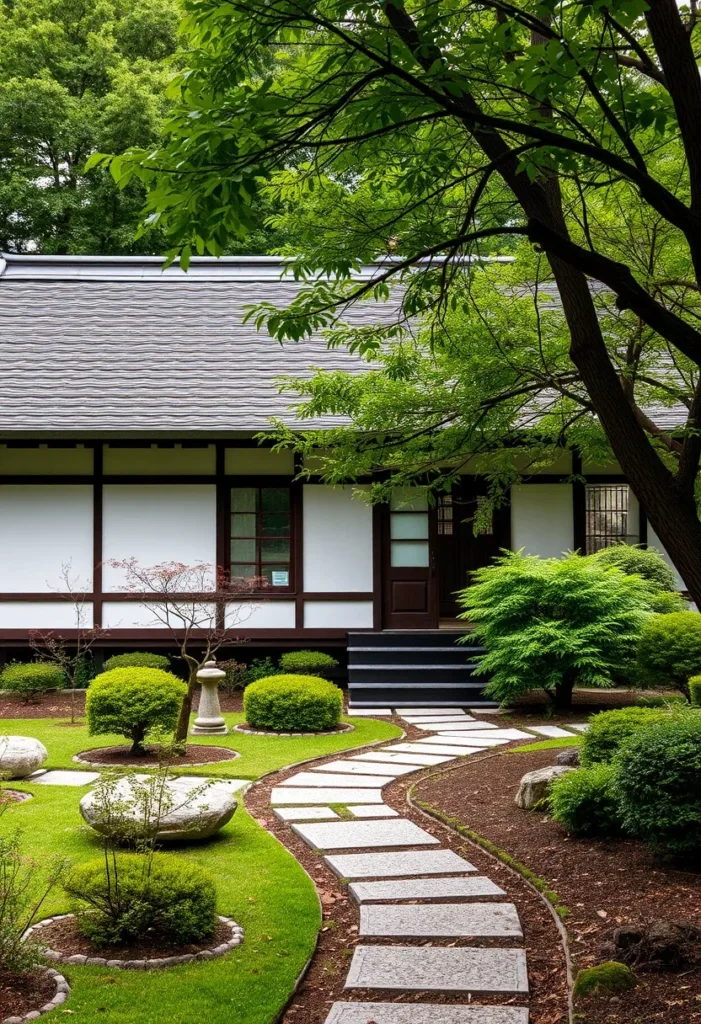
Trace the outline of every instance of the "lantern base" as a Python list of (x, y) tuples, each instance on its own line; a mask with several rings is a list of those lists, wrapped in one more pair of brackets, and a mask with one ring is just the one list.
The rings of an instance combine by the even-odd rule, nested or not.
[(227, 735), (229, 731), (224, 720), (216, 721), (201, 720), (197, 719), (194, 723), (190, 731), (190, 735)]

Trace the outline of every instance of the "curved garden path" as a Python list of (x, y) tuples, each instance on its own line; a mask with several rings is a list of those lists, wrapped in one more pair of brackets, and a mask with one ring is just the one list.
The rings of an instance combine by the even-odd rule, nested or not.
[[(343, 995), (331, 1004), (325, 1024), (529, 1024), (529, 956), (522, 922), (523, 886), (518, 907), (504, 887), (508, 869), (482, 855), (468, 859), (455, 850), (444, 829), (419, 825), (402, 801), (385, 802), (383, 790), (425, 769), (449, 764), (459, 757), (484, 755), (510, 741), (574, 736), (586, 726), (528, 726), (528, 730), (501, 727), (498, 719), (476, 719), (461, 709), (422, 708), (398, 712), (414, 738), (315, 762), (285, 775), (264, 795), (284, 831), (276, 824), (275, 831), (302, 861), (300, 841), (337, 877), (359, 909), (357, 937), (343, 983)], [(545, 942), (560, 974), (559, 989), (550, 996), (551, 1021), (567, 1020), (567, 997), (556, 929), (552, 926)], [(379, 717), (390, 713), (387, 708), (361, 712)], [(306, 1014), (304, 1020), (322, 1021), (323, 1013)], [(538, 978), (544, 973), (539, 961)]]

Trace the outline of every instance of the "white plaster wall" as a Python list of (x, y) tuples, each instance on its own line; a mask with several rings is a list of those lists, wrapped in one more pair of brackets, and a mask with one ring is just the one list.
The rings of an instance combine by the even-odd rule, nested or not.
[(574, 546), (572, 488), (570, 484), (527, 484), (512, 488), (511, 507), (512, 550), (524, 548), (526, 553), (558, 558), (564, 551), (571, 550)]
[(339, 629), (362, 628), (373, 628), (373, 605), (371, 601), (307, 601), (304, 605), (304, 628), (332, 628)]
[(648, 524), (648, 539), (647, 537), (648, 546), (656, 548), (661, 553), (665, 560), (671, 567), (674, 573), (677, 587), (680, 590), (686, 590), (686, 585), (678, 572), (674, 566), (671, 559), (667, 553), (655, 532), (650, 524)]
[[(103, 529), (103, 559), (125, 560), (133, 557), (144, 567), (168, 561), (178, 561), (190, 565), (200, 562), (214, 564), (216, 560), (216, 490), (214, 485), (161, 485), (155, 484), (115, 485), (104, 486)], [(103, 570), (103, 588), (107, 591), (124, 589), (124, 577), (122, 572), (106, 564)]]
[(354, 487), (334, 488), (323, 485), (305, 485), (303, 489), (304, 553), (303, 564), (305, 592), (318, 592), (371, 591), (373, 582), (372, 563), (372, 508), (359, 497), (353, 497)]
[[(42, 629), (46, 630), (61, 629), (75, 629), (77, 625), (75, 609), (70, 602), (47, 602), (0, 602), (0, 629)], [(81, 626), (91, 627), (93, 623), (92, 605), (86, 603), (83, 607)]]
[(241, 631), (243, 636), (248, 629), (295, 629), (295, 601), (277, 601), (241, 603), (227, 605), (225, 619), (227, 628)]
[(0, 592), (45, 592), (65, 589), (61, 579), (62, 566), (70, 563), (70, 579), (78, 589), (91, 589), (93, 564), (92, 487), (88, 485), (19, 485), (0, 485)]
[[(120, 629), (142, 628), (146, 629), (150, 628), (163, 630), (169, 628), (168, 622), (158, 616), (153, 604), (129, 601), (125, 602), (106, 601), (103, 605), (103, 624), (105, 628)], [(214, 625), (215, 607), (211, 605), (211, 617), (205, 618), (209, 606), (203, 605), (201, 610), (202, 614), (202, 623), (204, 628)], [(170, 628), (182, 629), (183, 621), (177, 614), (177, 609), (175, 606), (170, 614)]]

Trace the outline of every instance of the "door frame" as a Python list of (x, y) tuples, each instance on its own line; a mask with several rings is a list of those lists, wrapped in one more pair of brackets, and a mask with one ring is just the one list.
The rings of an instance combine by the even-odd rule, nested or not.
[[(383, 503), (378, 509), (376, 524), (379, 534), (379, 593), (379, 629), (404, 629), (426, 630), (437, 629), (439, 624), (438, 577), (437, 567), (437, 507), (428, 505), (428, 543), (429, 555), (427, 567), (391, 567), (390, 527), (391, 513), (389, 503)], [(427, 612), (392, 612), (392, 587), (394, 582), (415, 582), (426, 583)]]

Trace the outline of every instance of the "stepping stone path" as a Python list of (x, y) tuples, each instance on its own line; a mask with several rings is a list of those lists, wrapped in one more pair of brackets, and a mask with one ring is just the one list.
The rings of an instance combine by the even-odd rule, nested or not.
[[(587, 730), (587, 724), (528, 726), (526, 731), (475, 718), (461, 708), (424, 707), (394, 710), (401, 719), (428, 735), (417, 740), (401, 742), (308, 767), (274, 788), (270, 796), (275, 815), (324, 858), (326, 865), (349, 886), (349, 892), (360, 908), (359, 934), (364, 940), (381, 939), (382, 943), (356, 946), (345, 985), (346, 991), (361, 990), (370, 994), (387, 993), (386, 1001), (338, 1001), (332, 1005), (326, 1024), (529, 1024), (527, 959), (517, 907), (506, 899), (506, 892), (451, 849), (435, 849), (439, 840), (383, 802), (382, 789), (402, 776), (473, 755), (483, 755), (504, 744), (542, 737), (573, 737)], [(463, 1004), (395, 1003), (396, 994), (433, 993), (464, 995)], [(349, 709), (349, 715), (390, 716), (392, 708)], [(510, 1005), (478, 1005), (479, 994), (502, 995)], [(354, 820), (340, 820), (330, 805), (344, 805)], [(418, 944), (388, 944), (387, 939), (413, 940)], [(471, 940), (471, 945), (455, 946), (458, 939)]]
[(23, 780), (32, 782), (39, 785), (54, 785), (79, 787), (86, 786), (94, 782), (99, 776), (98, 772), (63, 770), (45, 770), (33, 777)]

